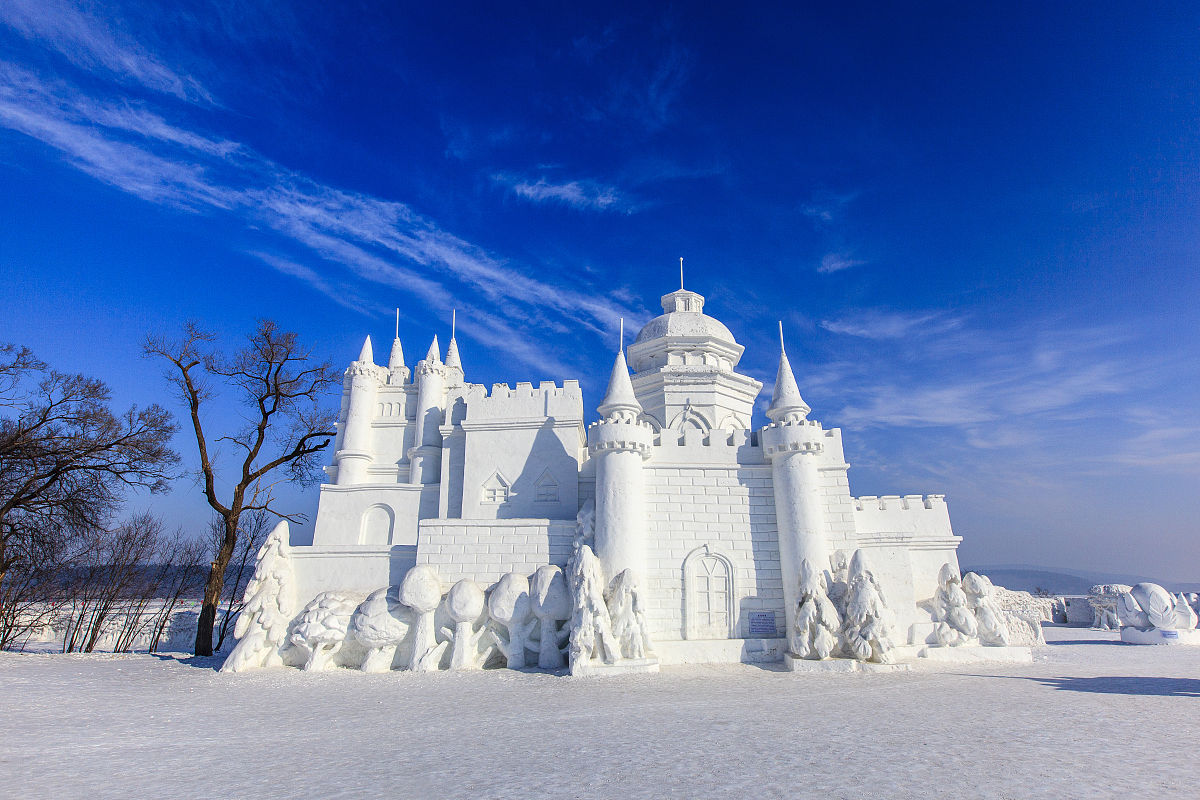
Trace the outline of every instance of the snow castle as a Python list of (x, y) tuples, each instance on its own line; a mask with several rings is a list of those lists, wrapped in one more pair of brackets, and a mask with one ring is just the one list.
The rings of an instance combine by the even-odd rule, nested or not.
[[(321, 486), (312, 546), (276, 546), (288, 561), (285, 613), (352, 629), (354, 605), (372, 591), (378, 612), (386, 586), (396, 618), (415, 625), (404, 599), (407, 584), (430, 584), (432, 614), (443, 623), (442, 650), (431, 652), (439, 637), (427, 631), (397, 663), (450, 664), (451, 626), (479, 639), (478, 663), (488, 658), (484, 628), (510, 664), (523, 664), (526, 645), (549, 667), (558, 666), (553, 649), (571, 650), (571, 672), (584, 673), (623, 664), (626, 669), (656, 669), (658, 663), (784, 660), (791, 636), (817, 642), (816, 611), (823, 609), (829, 649), (858, 642), (866, 654), (891, 649), (937, 644), (938, 598), (958, 585), (957, 538), (942, 495), (851, 496), (840, 431), (812, 419), (783, 348), (765, 428), (751, 429), (752, 411), (762, 383), (736, 371), (744, 349), (723, 323), (704, 313), (704, 296), (681, 288), (661, 297), (663, 313), (646, 324), (629, 347), (616, 357), (597, 421), (585, 427), (584, 400), (578, 382), (483, 386), (467, 382), (457, 342), (452, 335), (443, 361), (437, 337), (410, 374), (399, 338), (393, 342), (386, 367), (375, 364), (369, 337), (346, 374), (329, 482)], [(528, 626), (512, 620), (513, 604), (496, 598), (529, 594)], [(485, 593), (506, 608), (502, 613), (483, 609)], [(537, 635), (533, 617), (543, 618), (558, 615)], [(459, 583), (479, 588), (459, 591), (458, 612), (451, 607)]]

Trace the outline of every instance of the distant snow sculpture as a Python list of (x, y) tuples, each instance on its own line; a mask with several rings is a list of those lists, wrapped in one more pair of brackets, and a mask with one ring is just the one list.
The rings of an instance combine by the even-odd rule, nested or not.
[(789, 633), (789, 649), (793, 655), (806, 659), (821, 660), (829, 658), (837, 648), (837, 636), (841, 623), (837, 610), (827, 593), (826, 577), (823, 571), (817, 571), (808, 560), (804, 559), (801, 564), (800, 589), (800, 598), (793, 628)]
[(848, 585), (845, 616), (842, 629), (844, 649), (849, 656), (857, 660), (888, 664), (895, 660), (892, 651), (895, 645), (891, 642), (886, 603), (874, 576), (866, 566), (865, 556), (862, 550), (857, 550), (851, 559), (848, 571)]
[(1130, 591), (1121, 595), (1119, 603), (1119, 614), (1123, 625), (1135, 627), (1142, 630), (1148, 630), (1154, 628), (1165, 630), (1189, 630), (1195, 628), (1197, 623), (1196, 613), (1182, 596), (1176, 597), (1157, 584), (1151, 583), (1140, 583), (1133, 586)]
[(442, 596), (440, 577), (433, 567), (423, 564), (414, 566), (408, 571), (400, 585), (398, 594), (400, 602), (412, 609), (415, 615), (415, 627), (412, 634), (413, 646), (409, 669), (418, 672), (434, 671), (438, 669), (442, 655), (448, 642), (437, 642), (435, 623), (435, 613), (441, 602)]
[(333, 658), (346, 642), (351, 620), (358, 605), (357, 601), (343, 592), (330, 591), (318, 594), (305, 608), (292, 630), (291, 642), (302, 651), (307, 651), (308, 657), (303, 667), (304, 671), (323, 671), (334, 667)]
[(612, 624), (612, 632), (617, 641), (622, 657), (629, 659), (643, 659), (652, 651), (645, 617), (633, 571), (628, 569), (619, 573), (605, 593), (605, 601)]
[(486, 657), (486, 653), (490, 648), (481, 653), (479, 645), (486, 629), (482, 627), (476, 632), (474, 624), (482, 616), (485, 604), (485, 596), (483, 590), (473, 580), (463, 579), (455, 583), (447, 594), (445, 600), (446, 611), (454, 622), (453, 643), (450, 664), (450, 669), (479, 669)]
[(1091, 587), (1087, 600), (1093, 611), (1093, 619), (1092, 628), (1103, 630), (1118, 630), (1121, 626), (1118, 610), (1120, 596), (1130, 591), (1132, 587), (1127, 585), (1117, 584), (1099, 584)]
[(556, 670), (563, 666), (562, 646), (570, 630), (559, 631), (559, 623), (570, 619), (572, 611), (570, 594), (561, 569), (553, 565), (543, 565), (536, 570), (530, 583), (530, 596), (533, 612), (540, 624), (539, 655), (538, 666), (543, 669)]
[(977, 622), (969, 607), (958, 570), (952, 563), (946, 563), (940, 568), (938, 577), (939, 587), (933, 601), (932, 607), (933, 619), (936, 624), (934, 634), (940, 646), (958, 646), (976, 639), (978, 632)]
[(288, 646), (288, 629), (295, 611), (294, 583), (289, 553), (289, 528), (286, 520), (281, 520), (270, 533), (257, 554), (255, 572), (244, 592), (245, 605), (236, 622), (234, 632), (238, 642), (222, 666), (221, 672), (237, 672), (256, 668), (283, 665), (282, 651)]
[(983, 645), (1003, 647), (1009, 645), (1009, 633), (1004, 614), (996, 604), (993, 598), (993, 585), (988, 577), (969, 571), (962, 579), (962, 588), (966, 596), (968, 606), (974, 615), (979, 639)]
[(489, 635), (506, 659), (508, 668), (521, 669), (526, 666), (525, 651), (529, 635), (539, 621), (531, 618), (532, 612), (529, 581), (525, 576), (515, 573), (507, 573), (497, 582), (488, 599), (489, 616), (507, 634), (506, 638), (501, 636), (494, 630), (489, 630)]
[(398, 647), (410, 630), (411, 617), (407, 608), (399, 602), (394, 589), (386, 586), (371, 593), (355, 611), (349, 628), (355, 638), (367, 651), (359, 667), (363, 672), (374, 673), (386, 672), (390, 670)]
[(613, 664), (620, 658), (620, 650), (612, 631), (612, 623), (604, 597), (605, 580), (602, 566), (589, 545), (579, 545), (571, 565), (571, 580), (573, 613), (570, 624), (570, 663), (573, 674), (580, 671), (577, 665), (585, 665), (594, 659), (609, 665)]

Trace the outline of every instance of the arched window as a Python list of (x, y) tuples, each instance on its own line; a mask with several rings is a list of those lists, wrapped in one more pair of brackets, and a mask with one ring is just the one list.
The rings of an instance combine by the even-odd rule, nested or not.
[(483, 485), (481, 502), (485, 504), (501, 504), (508, 501), (510, 494), (510, 484), (497, 472), (492, 475)]
[(718, 639), (735, 638), (734, 626), (735, 618), (733, 609), (734, 597), (733, 566), (727, 557), (710, 549), (707, 544), (691, 552), (684, 561), (684, 635), (686, 639)]
[(390, 545), (392, 541), (393, 525), (393, 516), (390, 508), (383, 505), (373, 505), (363, 513), (360, 535), (360, 543), (366, 545)]

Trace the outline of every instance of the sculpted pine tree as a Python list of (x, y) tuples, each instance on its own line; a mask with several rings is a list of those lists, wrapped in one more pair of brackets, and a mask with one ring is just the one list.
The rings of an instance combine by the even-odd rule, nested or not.
[[(224, 528), (206, 583), (194, 650), (197, 655), (212, 655), (214, 621), (223, 590), (225, 570), (236, 549), (243, 512), (264, 510), (284, 519), (293, 519), (271, 508), (273, 486), (282, 481), (313, 482), (317, 456), (335, 437), (335, 413), (320, 404), (325, 395), (341, 381), (329, 362), (313, 363), (310, 352), (299, 344), (296, 334), (279, 330), (274, 322), (262, 320), (244, 348), (229, 356), (212, 348), (215, 337), (189, 322), (180, 341), (147, 338), (145, 354), (168, 361), (167, 379), (177, 387), (189, 413), (192, 431), (198, 447), (200, 477), (205, 498), (218, 515)], [(213, 439), (202, 412), (214, 398), (217, 383), (229, 387), (247, 411), (243, 428)], [(228, 462), (218, 462), (221, 443), (233, 453)]]

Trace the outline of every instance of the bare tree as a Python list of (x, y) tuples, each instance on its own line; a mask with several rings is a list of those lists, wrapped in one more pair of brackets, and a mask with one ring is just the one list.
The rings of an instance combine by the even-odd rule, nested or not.
[(109, 409), (110, 391), (101, 380), (51, 370), (28, 349), (0, 344), (0, 468), (0, 605), (0, 619), (9, 618), (8, 604), (30, 598), (29, 588), (45, 581), (56, 566), (70, 561), (69, 555), (87, 542), (80, 540), (103, 528), (129, 488), (139, 487), (154, 492), (167, 491), (178, 456), (168, 447), (176, 428), (168, 411), (154, 404), (142, 409), (133, 407), (118, 416)]
[[(299, 344), (296, 334), (279, 330), (274, 322), (262, 320), (244, 348), (228, 357), (212, 347), (216, 338), (193, 323), (185, 325), (182, 340), (170, 341), (150, 336), (145, 345), (146, 354), (169, 361), (167, 378), (176, 386), (189, 410), (193, 433), (198, 447), (200, 477), (205, 498), (221, 520), (224, 530), (206, 584), (195, 644), (196, 655), (212, 655), (214, 622), (224, 587), (225, 572), (238, 543), (242, 513), (260, 509), (288, 519), (294, 519), (271, 508), (273, 486), (280, 481), (309, 482), (315, 480), (316, 457), (334, 439), (335, 412), (320, 405), (324, 395), (342, 380), (329, 362), (313, 363), (310, 351)], [(242, 429), (211, 439), (200, 410), (214, 397), (214, 383), (230, 387), (247, 411)], [(225, 465), (215, 447), (219, 443), (227, 443), (235, 454)], [(218, 485), (223, 477), (229, 485), (223, 489)]]
[[(243, 590), (254, 570), (253, 560), (271, 528), (271, 518), (265, 510), (257, 509), (243, 514), (237, 548), (226, 570), (225, 583), (225, 610), (217, 627), (215, 651), (221, 650), (234, 620), (244, 606)], [(218, 552), (224, 538), (224, 527), (221, 519), (216, 517), (210, 527), (213, 553)]]

